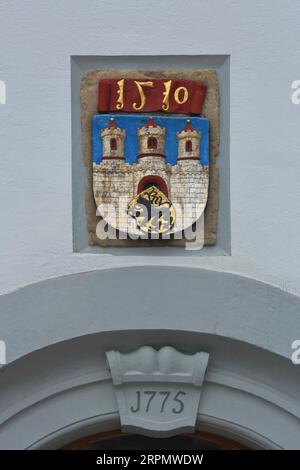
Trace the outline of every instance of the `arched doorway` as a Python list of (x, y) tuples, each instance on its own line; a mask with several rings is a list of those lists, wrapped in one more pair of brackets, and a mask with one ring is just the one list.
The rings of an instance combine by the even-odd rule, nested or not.
[(138, 185), (137, 192), (138, 194), (144, 190), (151, 186), (155, 186), (167, 196), (168, 196), (168, 189), (167, 185), (164, 180), (160, 176), (156, 175), (147, 175), (141, 179)]
[(202, 432), (191, 433), (165, 438), (153, 438), (136, 434), (127, 434), (120, 431), (111, 431), (111, 432), (95, 434), (75, 441), (63, 447), (62, 450), (152, 450), (249, 450), (249, 448), (235, 441), (214, 434)]
[[(13, 355), (1, 374), (0, 430), (0, 449), (59, 449), (86, 436), (92, 436), (100, 432), (109, 432), (120, 428), (120, 416), (110, 372), (106, 362), (105, 352), (115, 348), (127, 353), (147, 344), (157, 349), (169, 345), (190, 355), (201, 349), (210, 353), (212, 358), (206, 376), (196, 422), (196, 434), (203, 431), (234, 440), (252, 449), (294, 449), (299, 447), (299, 401), (296, 397), (299, 389), (299, 377), (291, 360), (289, 349), (284, 350), (282, 346), (291, 344), (298, 324), (299, 299), (294, 296), (264, 283), (232, 274), (192, 268), (151, 266), (112, 269), (67, 276), (31, 285), (2, 297), (0, 306), (5, 315), (5, 337)], [(16, 338), (13, 313), (24, 320), (20, 338)], [(159, 292), (159, 309), (153, 311), (153, 296), (147, 294), (149, 284), (154, 292)], [(32, 324), (36, 331), (46, 331), (48, 335), (32, 334)], [(270, 322), (270, 312), (274, 312), (274, 319)], [(211, 285), (217, 286), (212, 296)], [(62, 328), (67, 323), (70, 328)]]

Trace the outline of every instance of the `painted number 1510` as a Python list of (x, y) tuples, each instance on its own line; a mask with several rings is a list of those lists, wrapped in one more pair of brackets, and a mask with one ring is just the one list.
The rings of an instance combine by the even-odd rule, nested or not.
[[(133, 111), (142, 111), (146, 104), (146, 100), (145, 89), (154, 87), (154, 81), (138, 81), (134, 80), (135, 85), (137, 89), (139, 96), (139, 101), (133, 103)], [(177, 104), (182, 105), (188, 101), (189, 95), (188, 88), (181, 86), (176, 88), (174, 92), (174, 99)], [(164, 91), (162, 94), (162, 111), (169, 111), (169, 105), (170, 93), (172, 84), (172, 80), (167, 80), (169, 81), (164, 82)], [(117, 93), (118, 97), (116, 105), (116, 110), (122, 110), (124, 107), (124, 81), (126, 80), (122, 79), (117, 82), (118, 88)]]

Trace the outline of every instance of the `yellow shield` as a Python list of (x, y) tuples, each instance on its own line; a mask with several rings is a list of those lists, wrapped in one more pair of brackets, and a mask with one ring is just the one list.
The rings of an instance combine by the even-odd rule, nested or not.
[(139, 193), (139, 194), (130, 201), (127, 213), (136, 220), (137, 227), (143, 232), (150, 235), (152, 234), (161, 235), (170, 231), (174, 227), (175, 219), (175, 211), (173, 205), (166, 195), (155, 186), (153, 185)]

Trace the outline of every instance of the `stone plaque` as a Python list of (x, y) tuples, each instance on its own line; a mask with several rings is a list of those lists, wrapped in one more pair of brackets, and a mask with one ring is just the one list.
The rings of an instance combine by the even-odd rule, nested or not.
[(217, 75), (215, 70), (203, 70), (193, 71), (147, 71), (109, 71), (91, 70), (84, 75), (81, 87), (81, 110), (84, 156), (88, 174), (87, 208), (90, 243), (105, 246), (132, 246), (189, 245), (192, 249), (215, 243), (218, 205), (218, 171), (216, 165), (216, 158), (218, 151), (218, 120), (219, 112)]
[(117, 351), (106, 352), (108, 364), (111, 372), (119, 409), (122, 432), (137, 432), (148, 436), (163, 437), (175, 435), (179, 433), (194, 431), (195, 427), (202, 387), (209, 357), (208, 353), (202, 352), (191, 355), (181, 353), (169, 346), (164, 347), (158, 351), (151, 347), (145, 346), (131, 353), (123, 354)]

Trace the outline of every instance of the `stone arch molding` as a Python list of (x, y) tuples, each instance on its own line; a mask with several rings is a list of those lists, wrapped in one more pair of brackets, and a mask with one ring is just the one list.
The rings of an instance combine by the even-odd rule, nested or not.
[(142, 267), (100, 271), (60, 278), (32, 285), (0, 298), (1, 330), (7, 349), (8, 364), (2, 368), (0, 376), (0, 449), (57, 448), (86, 435), (120, 428), (119, 409), (110, 370), (106, 361), (106, 351), (115, 350), (127, 353), (144, 346), (149, 346), (157, 350), (168, 345), (189, 356), (203, 350), (210, 354), (197, 414), (196, 429), (221, 434), (254, 448), (287, 449), (299, 448), (300, 435), (299, 370), (291, 361), (291, 344), (295, 339), (295, 332), (300, 331), (299, 298), (263, 283), (229, 274), (187, 268)]

